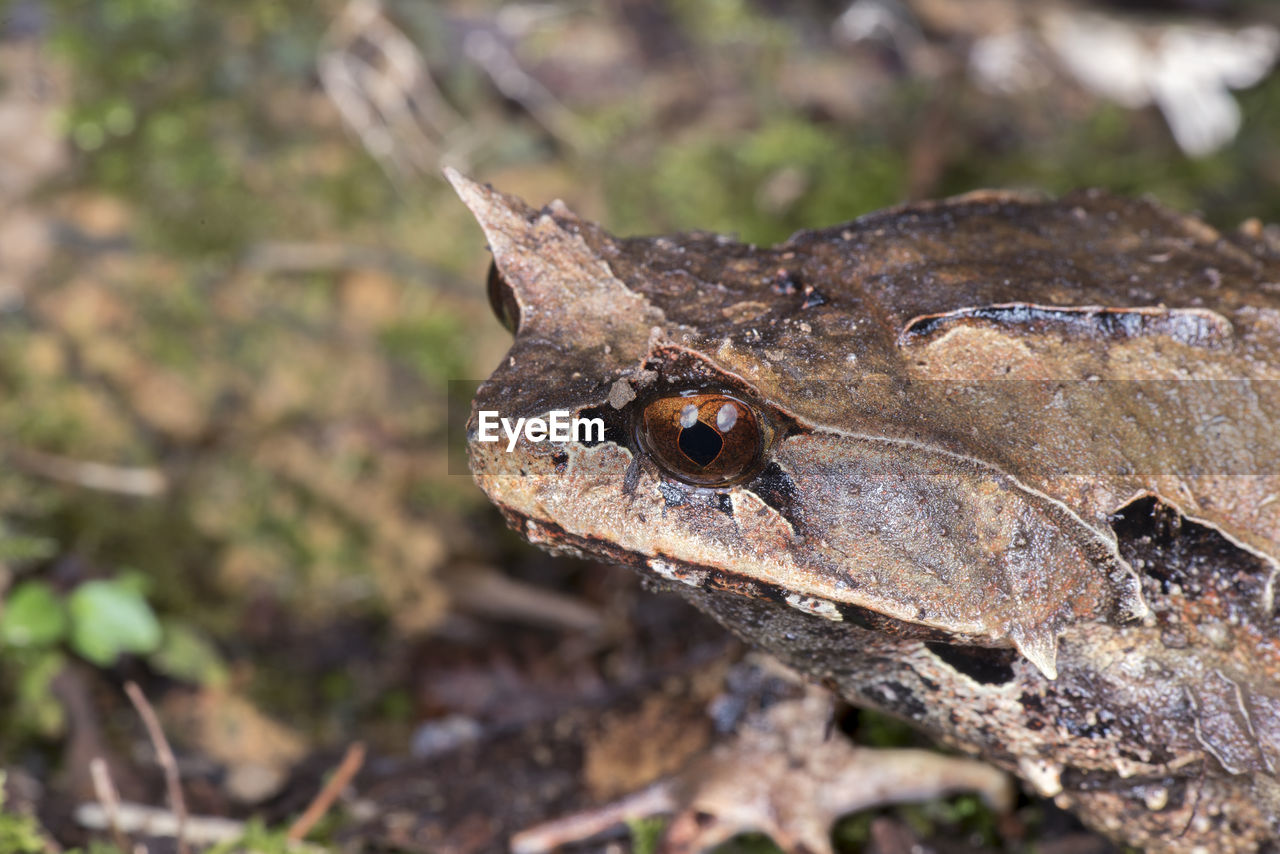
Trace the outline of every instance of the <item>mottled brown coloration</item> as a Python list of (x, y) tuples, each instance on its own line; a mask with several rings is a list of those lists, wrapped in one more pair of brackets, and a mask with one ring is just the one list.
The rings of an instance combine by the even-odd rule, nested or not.
[[(1254, 851), (1280, 832), (1280, 637), (1273, 592), (1280, 543), (1280, 254), (1247, 231), (1228, 236), (1150, 202), (1085, 191), (1056, 201), (992, 191), (891, 210), (761, 249), (707, 233), (620, 240), (555, 205), (541, 212), (454, 174), (454, 183), (483, 226), (521, 315), (513, 351), (479, 392), (475, 406), (518, 418), (563, 409), (604, 418), (610, 429), (602, 443), (504, 446), (470, 442), (476, 480), (527, 538), (546, 547), (595, 554), (658, 576), (737, 632), (860, 704), (887, 709), (952, 744), (1010, 770), (1117, 839), (1155, 851)], [(662, 471), (636, 444), (635, 401), (692, 390), (730, 394), (754, 407), (770, 438), (757, 474), (727, 488), (699, 490)]]

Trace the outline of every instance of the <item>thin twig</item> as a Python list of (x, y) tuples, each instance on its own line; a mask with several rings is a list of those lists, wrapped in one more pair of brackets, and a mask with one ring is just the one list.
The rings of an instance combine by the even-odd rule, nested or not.
[(102, 757), (94, 757), (88, 765), (96, 798), (104, 810), (109, 830), (116, 847), (122, 851), (128, 851), (130, 847), (129, 843), (120, 826), (120, 799), (111, 777), (108, 765)]
[(668, 779), (659, 781), (618, 801), (557, 818), (520, 831), (511, 838), (510, 849), (515, 854), (545, 854), (568, 844), (596, 837), (621, 826), (628, 821), (677, 811), (678, 806), (672, 782)]
[[(119, 805), (119, 823), (125, 833), (148, 837), (175, 837), (177, 833), (177, 819), (170, 810), (122, 800)], [(190, 815), (186, 825), (186, 833), (189, 843), (194, 846), (226, 845), (243, 839), (249, 829), (244, 822), (213, 816)], [(99, 831), (108, 829), (108, 820), (101, 803), (87, 802), (76, 807), (74, 817), (77, 824), (90, 830)], [(304, 842), (291, 844), (288, 850), (302, 854), (328, 854), (319, 846)], [(122, 851), (139, 850), (137, 846), (132, 849), (122, 847)], [(56, 849), (50, 849), (51, 854), (56, 854)]]
[(490, 567), (467, 565), (464, 573), (452, 574), (445, 582), (450, 593), (450, 602), (469, 612), (572, 632), (595, 633), (602, 631), (604, 620), (599, 610), (569, 596), (514, 579)]
[[(148, 837), (176, 837), (178, 831), (176, 816), (168, 809), (125, 801), (119, 803), (116, 819), (124, 833)], [(231, 842), (243, 837), (247, 830), (246, 823), (221, 817), (194, 815), (188, 817), (185, 833), (189, 843), (195, 846), (205, 846)], [(102, 804), (89, 802), (79, 805), (73, 815), (77, 823), (84, 828), (97, 831), (110, 828), (110, 821)], [(131, 848), (121, 847), (120, 851), (130, 851)]]
[(168, 794), (169, 804), (177, 819), (177, 843), (179, 854), (190, 854), (186, 836), (187, 810), (181, 786), (177, 764), (174, 755), (161, 727), (155, 711), (136, 683), (128, 680), (123, 688), (141, 717), (157, 755), (157, 759), (163, 770)]
[(363, 742), (356, 742), (349, 747), (341, 762), (331, 777), (302, 814), (291, 826), (287, 833), (287, 839), (294, 842), (303, 840), (314, 826), (327, 812), (342, 791), (361, 768), (365, 758), (365, 748)]
[(150, 468), (119, 466), (90, 461), (84, 461), (22, 448), (0, 448), (0, 454), (7, 457), (14, 467), (33, 475), (90, 489), (140, 497), (152, 497), (167, 491), (168, 480), (163, 472)]
[(385, 248), (329, 241), (321, 242), (264, 240), (248, 247), (240, 262), (244, 268), (265, 275), (322, 272), (344, 272), (363, 269), (374, 269), (416, 283), (428, 283), (432, 289), (467, 295), (474, 293), (475, 283), (447, 270), (409, 254)]

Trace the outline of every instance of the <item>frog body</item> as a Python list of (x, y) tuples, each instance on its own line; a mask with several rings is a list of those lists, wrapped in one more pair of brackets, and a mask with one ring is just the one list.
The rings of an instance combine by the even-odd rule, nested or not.
[(529, 418), (560, 410), (602, 422), (604, 435), (582, 442), (480, 442), (473, 415), (468, 448), (477, 482), (531, 543), (629, 565), (854, 703), (889, 710), (948, 744), (1004, 767), (1116, 839), (1155, 850), (1255, 851), (1280, 834), (1280, 629), (1273, 600), (1280, 546), (1280, 251), (1256, 223), (1229, 236), (1151, 202), (1086, 191), (1055, 200), (1027, 194), (986, 192), (892, 209), (765, 248), (706, 233), (620, 240), (555, 203), (541, 211), (453, 173), (450, 178), (480, 221), (495, 256), (497, 302), (518, 327), (511, 353), (478, 392), (475, 410)]

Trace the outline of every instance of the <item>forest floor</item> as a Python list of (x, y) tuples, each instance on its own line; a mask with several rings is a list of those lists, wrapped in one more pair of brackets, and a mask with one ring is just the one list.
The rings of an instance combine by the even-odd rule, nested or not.
[[(1217, 139), (1213, 121), (1104, 91), (1071, 71), (1058, 24), (1012, 0), (825, 3), (760, 0), (504, 4), (479, 0), (246, 0), (231, 6), (178, 0), (17, 0), (0, 12), (0, 793), (0, 852), (177, 850), (174, 838), (138, 823), (174, 818), (173, 771), (188, 815), (185, 842), (277, 852), (303, 836), (321, 850), (500, 851), (511, 832), (635, 793), (724, 738), (708, 707), (762, 708), (786, 686), (712, 622), (621, 569), (548, 557), (517, 540), (469, 479), (459, 440), (473, 386), (501, 359), (509, 340), (485, 303), (485, 241), (438, 171), (449, 164), (540, 205), (556, 198), (620, 235), (705, 228), (764, 243), (903, 201), (990, 187), (1032, 187), (1056, 193), (1087, 185), (1150, 195), (1228, 228), (1249, 217), (1280, 223), (1280, 74), (1222, 97), (1239, 108), (1240, 132)], [(1112, 849), (1051, 806), (1024, 795), (1011, 815), (993, 815), (973, 795), (850, 816), (835, 831), (840, 851), (1099, 852)], [(1115, 6), (1065, 12), (1080, 27), (1204, 26), (1234, 38), (1248, 26), (1280, 24), (1275, 3), (1165, 2), (1136, 24)], [(864, 745), (924, 744), (898, 722), (845, 709), (838, 724)], [(636, 820), (581, 850), (653, 850), (661, 821)], [(746, 838), (734, 850), (773, 850), (766, 838)]]

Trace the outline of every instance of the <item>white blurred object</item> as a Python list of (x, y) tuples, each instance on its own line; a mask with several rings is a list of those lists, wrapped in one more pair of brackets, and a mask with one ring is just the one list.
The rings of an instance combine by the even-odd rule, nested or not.
[(1203, 156), (1216, 151), (1235, 137), (1241, 124), (1240, 108), (1229, 90), (1252, 86), (1266, 77), (1280, 53), (1280, 30), (1262, 25), (1231, 31), (1205, 25), (1142, 26), (1100, 15), (1074, 13), (1058, 10), (1045, 16), (1042, 29), (1044, 40), (1066, 70), (1087, 89), (1128, 107), (1139, 108), (1154, 102), (1161, 110), (1179, 147), (1190, 156)]
[(969, 52), (969, 72), (979, 87), (988, 92), (1007, 95), (1042, 87), (1049, 82), (1049, 75), (1043, 64), (1042, 51), (1033, 33), (1024, 29), (994, 33), (977, 39)]
[(1207, 154), (1233, 139), (1240, 127), (1241, 117), (1239, 106), (1228, 90), (1253, 86), (1266, 77), (1280, 52), (1280, 31), (1270, 27), (1256, 26), (1233, 33), (1176, 28), (1166, 31), (1161, 41), (1161, 62), (1152, 82), (1153, 97), (1163, 112), (1180, 147), (1190, 155)]
[(1104, 16), (1066, 13), (1054, 13), (1045, 18), (1043, 30), (1044, 38), (1065, 69), (1089, 90), (1132, 109), (1140, 108), (1152, 102), (1148, 81), (1157, 62), (1155, 51), (1144, 41), (1137, 27)]
[(919, 28), (909, 11), (896, 0), (854, 0), (836, 20), (833, 25), (833, 33), (837, 40), (850, 44), (866, 41), (875, 41), (888, 44), (900, 52), (909, 48), (921, 38)]
[(946, 74), (948, 63), (928, 62), (930, 41), (924, 33), (944, 34), (951, 43), (969, 41), (968, 72), (975, 85), (993, 95), (1007, 96), (1047, 89), (1056, 73), (1068, 75), (1092, 93), (1134, 110), (1155, 104), (1162, 113), (1178, 146), (1193, 158), (1213, 153), (1236, 137), (1242, 121), (1241, 110), (1231, 91), (1255, 85), (1266, 77), (1280, 56), (1280, 29), (1266, 23), (1232, 30), (1213, 23), (1176, 23), (1083, 10), (1077, 5), (1051, 0), (1032, 3), (1021, 0), (853, 0), (833, 23), (835, 40), (850, 44), (869, 41), (892, 46), (906, 59), (913, 75)]

